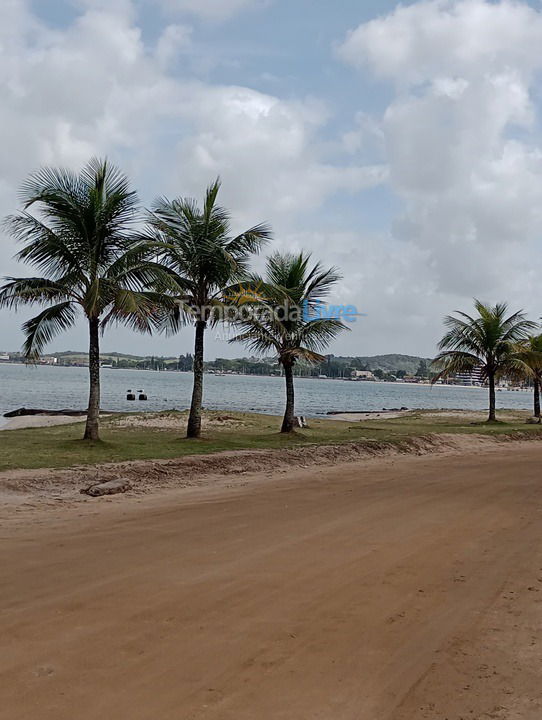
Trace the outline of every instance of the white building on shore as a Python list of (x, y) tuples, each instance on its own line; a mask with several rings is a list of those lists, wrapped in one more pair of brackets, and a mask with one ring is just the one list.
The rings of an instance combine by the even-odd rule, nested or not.
[(482, 377), (482, 370), (480, 366), (468, 372), (460, 373), (456, 374), (453, 382), (457, 385), (470, 386), (482, 386), (484, 383)]
[(365, 370), (353, 370), (351, 374), (351, 379), (355, 380), (370, 381), (375, 381), (376, 379), (374, 375), (371, 371)]

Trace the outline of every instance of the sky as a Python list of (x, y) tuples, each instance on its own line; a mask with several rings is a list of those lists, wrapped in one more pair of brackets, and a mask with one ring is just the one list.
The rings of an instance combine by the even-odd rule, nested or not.
[[(362, 316), (329, 349), (336, 355), (368, 355), (392, 352), (431, 356), (442, 333), (442, 316), (456, 309), (469, 311), (474, 296), (488, 302), (508, 301), (512, 310), (522, 308), (534, 319), (540, 318), (539, 273), (542, 257), (542, 4), (536, 1), (436, 0), (397, 3), (384, 0), (13, 0), (2, 0), (0, 7), (0, 217), (18, 210), (17, 191), (27, 175), (44, 164), (79, 169), (92, 155), (107, 156), (130, 176), (144, 208), (161, 195), (202, 197), (207, 185), (219, 175), (222, 179), (220, 202), (231, 210), (235, 231), (268, 221), (275, 234), (270, 250), (310, 251), (316, 261), (340, 268), (343, 276), (330, 301), (334, 304), (355, 304)], [(107, 331), (102, 342), (102, 350), (174, 356), (192, 351), (192, 328), (172, 338), (142, 336), (120, 327)], [(23, 343), (21, 324), (33, 311), (0, 312), (0, 350), (18, 350)], [(17, 248), (5, 232), (0, 231), (0, 276), (29, 276), (33, 270), (12, 260)], [(208, 331), (206, 358), (248, 355), (242, 346), (228, 345), (219, 329)], [(75, 328), (50, 342), (50, 351), (87, 348), (87, 329), (82, 319)]]

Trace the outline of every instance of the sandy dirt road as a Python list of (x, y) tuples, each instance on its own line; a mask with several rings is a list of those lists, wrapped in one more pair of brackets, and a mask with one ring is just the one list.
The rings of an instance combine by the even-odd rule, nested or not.
[(380, 720), (538, 719), (542, 717), (542, 449), (538, 443), (511, 443), (492, 450), (456, 456), (408, 457), (245, 477), (245, 484), (163, 493), (155, 498), (92, 500), (76, 507), (35, 510), (1, 526), (0, 718), (7, 720)]

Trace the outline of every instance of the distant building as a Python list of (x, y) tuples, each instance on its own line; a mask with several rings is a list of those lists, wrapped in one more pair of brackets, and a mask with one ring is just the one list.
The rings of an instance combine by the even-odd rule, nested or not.
[(484, 383), (482, 377), (482, 370), (480, 366), (468, 372), (457, 373), (454, 378), (454, 384), (466, 386), (482, 386)]
[(9, 354), (5, 354), (4, 353), (0, 354), (0, 362), (8, 362), (10, 361), (10, 357)]
[(376, 379), (374, 375), (371, 371), (363, 370), (353, 370), (351, 373), (351, 378), (355, 380), (372, 381)]

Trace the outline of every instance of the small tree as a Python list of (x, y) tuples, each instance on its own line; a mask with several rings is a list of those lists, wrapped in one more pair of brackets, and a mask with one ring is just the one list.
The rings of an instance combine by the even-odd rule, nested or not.
[(446, 378), (458, 373), (469, 372), (479, 368), (483, 379), (488, 382), (489, 396), (489, 409), (488, 422), (496, 422), (495, 405), (495, 384), (498, 379), (508, 374), (517, 374), (521, 363), (516, 352), (516, 344), (525, 339), (531, 330), (537, 327), (536, 323), (526, 320), (523, 310), (508, 315), (507, 303), (498, 303), (494, 306), (489, 306), (475, 299), (476, 316), (472, 316), (456, 310), (457, 317), (450, 315), (443, 320), (448, 329), (439, 344), (440, 352), (433, 362), (439, 372), (432, 378), (433, 383), (442, 378)]
[(203, 208), (199, 208), (196, 201), (190, 198), (179, 198), (172, 200), (161, 198), (156, 201), (148, 218), (152, 233), (161, 246), (160, 257), (177, 286), (177, 303), (171, 311), (166, 307), (162, 328), (171, 335), (188, 322), (193, 322), (195, 327), (195, 341), (193, 363), (194, 382), (186, 435), (190, 438), (199, 437), (201, 432), (201, 414), (203, 391), (204, 351), (204, 335), (208, 324), (217, 321), (213, 310), (222, 304), (230, 286), (245, 277), (249, 257), (258, 251), (271, 238), (271, 229), (262, 223), (235, 236), (231, 235), (230, 213), (216, 203), (221, 183), (218, 179), (208, 188), (205, 198)]
[[(139, 240), (133, 230), (137, 209), (137, 196), (130, 188), (128, 178), (105, 160), (92, 159), (79, 174), (63, 169), (45, 168), (30, 176), (22, 188), (23, 211), (7, 218), (5, 224), (9, 233), (25, 247), (15, 256), (21, 261), (35, 266), (42, 275), (23, 278), (9, 278), (0, 290), (0, 307), (16, 309), (23, 305), (35, 304), (47, 306), (43, 311), (22, 326), (25, 333), (24, 356), (29, 361), (35, 359), (54, 336), (75, 324), (78, 308), (88, 322), (89, 340), (89, 398), (84, 439), (99, 440), (100, 380), (100, 333), (110, 321), (121, 322), (139, 331), (150, 333), (159, 298), (149, 287), (162, 278), (162, 268), (149, 260), (152, 249), (148, 242)], [(30, 206), (37, 208), (37, 214), (29, 214)]]
[(313, 313), (316, 307), (340, 278), (335, 268), (324, 270), (319, 263), (309, 268), (310, 255), (302, 253), (296, 255), (275, 253), (267, 259), (265, 277), (252, 276), (250, 298), (254, 310), (246, 314), (246, 318), (237, 322), (242, 332), (229, 342), (243, 342), (251, 350), (260, 353), (274, 351), (283, 369), (286, 383), (286, 405), (281, 432), (291, 432), (294, 428), (294, 390), (293, 369), (296, 361), (303, 360), (311, 364), (321, 364), (326, 359), (319, 353), (346, 327), (339, 319), (315, 317)]

